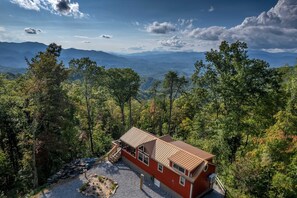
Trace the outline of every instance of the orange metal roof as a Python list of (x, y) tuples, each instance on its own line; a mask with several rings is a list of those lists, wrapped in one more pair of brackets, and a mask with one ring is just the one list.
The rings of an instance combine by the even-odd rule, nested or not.
[(182, 150), (179, 150), (179, 151), (170, 157), (169, 156), (169, 160), (186, 169), (190, 171), (191, 171), (201, 164), (204, 160), (189, 153)]
[(211, 154), (200, 149), (198, 149), (198, 148), (188, 144), (182, 141), (174, 141), (170, 142), (170, 143), (182, 149), (203, 159), (210, 159), (214, 157), (215, 156)]
[(207, 160), (206, 162), (205, 159), (210, 159), (207, 157), (213, 157), (213, 155), (199, 149), (187, 144), (180, 141), (170, 141), (173, 139), (166, 136), (159, 138), (149, 133), (133, 127), (122, 136), (120, 140), (126, 143), (135, 148), (136, 148), (142, 144), (146, 149), (151, 158), (155, 160), (165, 166), (173, 170), (170, 166), (170, 161), (171, 161), (184, 168), (190, 171), (194, 170), (195, 168), (200, 167), (199, 170), (207, 164)]

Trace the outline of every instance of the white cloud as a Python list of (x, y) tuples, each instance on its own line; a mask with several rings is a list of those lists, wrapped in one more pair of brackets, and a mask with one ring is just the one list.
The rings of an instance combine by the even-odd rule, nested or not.
[(137, 51), (143, 51), (144, 50), (144, 46), (135, 46), (133, 47), (129, 47), (128, 50)]
[(21, 7), (29, 10), (34, 10), (39, 11), (40, 9), (40, 1), (28, 0), (11, 0), (11, 3), (17, 4)]
[(31, 28), (25, 28), (24, 31), (28, 34), (37, 34), (43, 32), (39, 29)]
[(225, 27), (215, 26), (210, 26), (212, 27), (204, 28), (197, 28), (190, 30), (183, 31), (190, 37), (195, 38), (203, 40), (212, 40), (214, 41), (219, 39), (219, 37), (226, 29)]
[(87, 14), (82, 13), (79, 9), (79, 4), (76, 2), (71, 3), (71, 0), (10, 0), (11, 3), (19, 5), (22, 8), (30, 10), (40, 11), (41, 9), (49, 11), (54, 14), (59, 15), (67, 16), (71, 16), (75, 18), (82, 18), (87, 16)]
[(85, 36), (77, 35), (73, 36), (76, 38), (85, 39), (89, 39), (89, 37)]
[(182, 41), (179, 37), (175, 36), (172, 37), (168, 39), (164, 40), (163, 40), (159, 42), (162, 46), (169, 47), (172, 49), (178, 49), (183, 48), (186, 44), (186, 43)]
[(213, 26), (206, 28), (198, 28), (185, 30), (181, 33), (191, 38), (196, 38), (197, 40), (216, 41), (226, 40), (232, 42), (238, 40), (246, 42), (251, 48), (258, 49), (292, 49), (292, 50), (297, 48), (297, 5), (296, 0), (279, 0), (276, 5), (267, 12), (263, 12), (258, 16), (248, 17), (240, 24), (234, 27), (228, 28), (217, 26)]
[(176, 26), (169, 22), (164, 22), (160, 23), (156, 21), (151, 24), (150, 24), (146, 27), (146, 31), (151, 33), (160, 34), (167, 34), (167, 33), (176, 31)]
[(103, 34), (99, 37), (106, 39), (111, 39), (113, 37), (110, 35)]
[(208, 10), (209, 12), (213, 12), (214, 11), (214, 7), (212, 5)]
[(7, 30), (5, 28), (0, 26), (0, 32), (5, 32)]

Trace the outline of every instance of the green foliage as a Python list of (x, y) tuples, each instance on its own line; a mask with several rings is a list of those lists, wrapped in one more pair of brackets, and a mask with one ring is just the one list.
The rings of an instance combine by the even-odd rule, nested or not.
[(140, 76), (130, 68), (119, 68), (105, 69), (87, 57), (70, 61), (70, 69), (66, 69), (63, 63), (58, 60), (62, 47), (52, 43), (44, 52), (40, 52), (30, 61), (28, 73), (18, 76), (0, 75), (0, 196), (23, 197), (33, 188), (38, 189), (36, 182), (40, 185), (63, 164), (75, 159), (85, 157), (103, 156), (110, 149), (111, 141), (119, 138), (128, 127), (127, 123), (159, 135), (170, 134), (176, 139), (180, 139), (216, 155), (214, 161), (221, 179), (233, 197), (297, 197), (297, 139), (296, 135), (297, 121), (297, 66), (270, 69), (268, 64), (262, 60), (250, 59), (247, 55), (247, 45), (241, 42), (229, 43), (223, 41), (217, 50), (212, 50), (206, 53), (206, 62), (198, 61), (195, 65), (195, 71), (189, 84), (186, 79), (171, 71), (167, 73), (162, 81), (155, 81), (147, 91), (139, 94)]
[[(112, 68), (108, 70), (107, 71), (107, 82), (106, 84), (116, 102), (119, 106), (121, 110), (122, 121), (123, 129), (125, 129), (126, 124), (125, 119), (124, 106), (127, 102), (131, 101), (131, 99), (136, 97), (140, 86), (140, 78), (138, 74), (136, 72), (129, 68)], [(132, 122), (131, 118), (131, 114), (130, 115), (130, 126)], [(131, 108), (130, 107), (130, 111), (131, 113)]]

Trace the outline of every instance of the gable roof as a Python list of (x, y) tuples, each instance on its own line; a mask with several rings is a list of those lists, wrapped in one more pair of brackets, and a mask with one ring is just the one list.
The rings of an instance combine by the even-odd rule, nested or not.
[(120, 140), (126, 143), (134, 148), (136, 148), (140, 145), (146, 142), (148, 142), (152, 140), (157, 139), (157, 137), (149, 133), (143, 131), (135, 127), (133, 127), (128, 131), (124, 134), (124, 135), (120, 137)]

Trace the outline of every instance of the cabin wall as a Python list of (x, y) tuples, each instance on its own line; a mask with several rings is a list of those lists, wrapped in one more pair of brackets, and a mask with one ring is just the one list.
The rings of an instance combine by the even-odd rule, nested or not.
[(152, 178), (152, 181), (154, 177), (155, 178), (161, 182), (161, 188), (163, 184), (164, 185), (168, 188), (172, 190), (182, 197), (190, 197), (191, 182), (190, 184), (190, 182), (186, 180), (185, 182), (185, 186), (180, 185), (179, 182), (180, 176), (176, 173), (164, 166), (163, 167), (163, 172), (158, 171), (158, 162), (150, 158), (149, 161), (149, 166), (138, 160), (138, 150), (136, 150), (136, 158), (135, 158), (128, 153), (123, 150), (122, 151), (122, 155), (123, 157), (131, 162), (142, 170), (149, 174)]
[(208, 168), (206, 172), (202, 171), (198, 177), (195, 181), (193, 187), (192, 196), (193, 198), (198, 197), (199, 197), (210, 190), (211, 190), (210, 182), (209, 181), (208, 176), (213, 173), (215, 173), (216, 169), (215, 165), (212, 164), (208, 164)]

